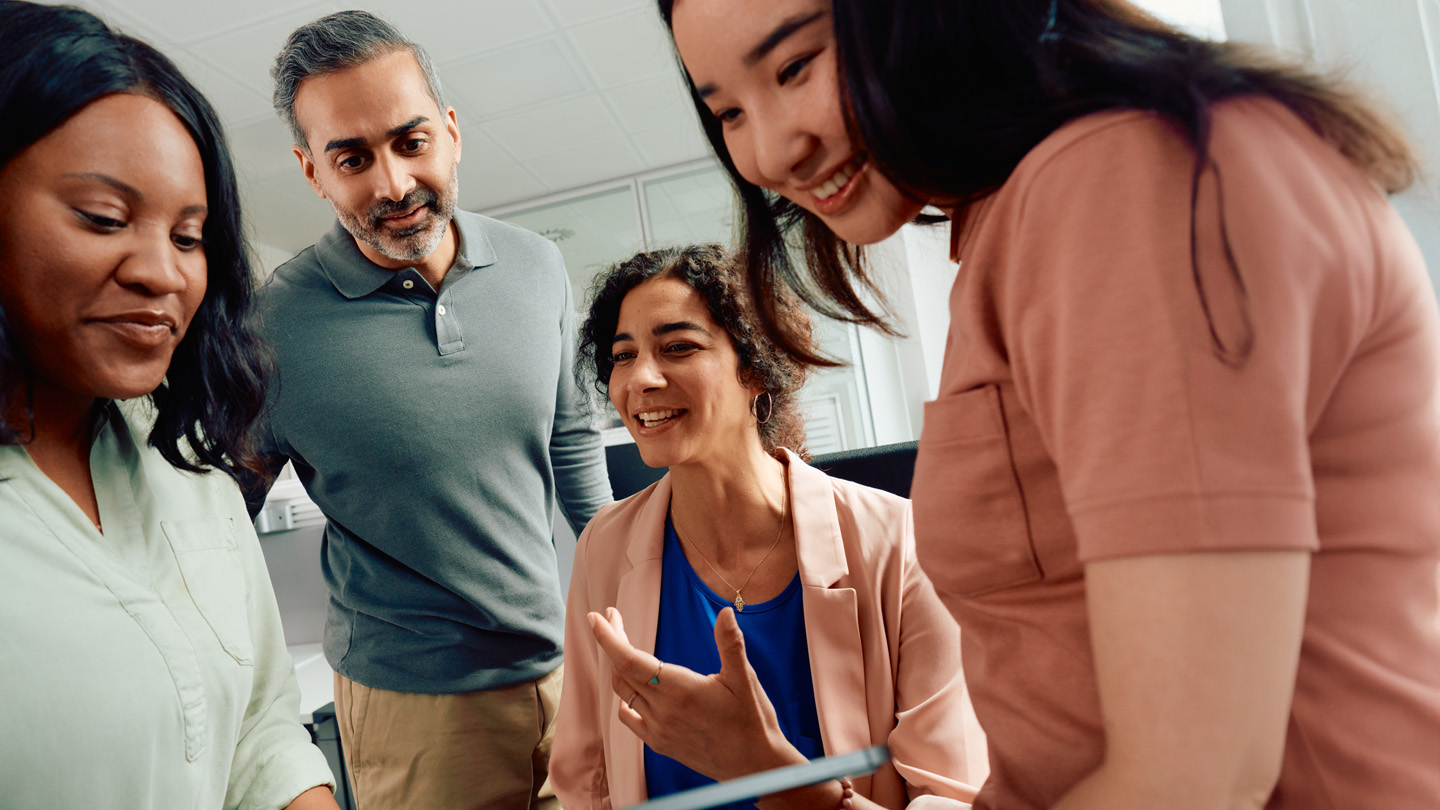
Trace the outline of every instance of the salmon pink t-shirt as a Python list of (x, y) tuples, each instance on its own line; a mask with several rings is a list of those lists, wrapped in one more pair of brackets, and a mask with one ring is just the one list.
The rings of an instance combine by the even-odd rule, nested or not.
[(1156, 114), (1130, 110), (1094, 114), (1065, 125), (1030, 152), (1001, 189), (966, 211), (953, 232), (960, 271), (951, 295), (951, 325), (938, 399), (927, 404), (912, 496), (920, 561), (963, 629), (963, 669), (990, 746), (992, 772), (976, 808), (1047, 808), (1100, 763), (1105, 745), (1085, 605), (1084, 564), (1118, 557), (1232, 550), (1301, 550), (1312, 554), (1308, 605), (1281, 775), (1267, 807), (1300, 810), (1370, 807), (1391, 810), (1433, 810), (1440, 801), (1440, 625), (1437, 621), (1437, 556), (1440, 552), (1440, 318), (1418, 247), (1395, 211), (1363, 174), (1279, 103), (1250, 97), (1216, 105), (1210, 154), (1216, 170), (1204, 172), (1195, 209), (1195, 270), (1190, 259), (1192, 150), (1178, 128)]

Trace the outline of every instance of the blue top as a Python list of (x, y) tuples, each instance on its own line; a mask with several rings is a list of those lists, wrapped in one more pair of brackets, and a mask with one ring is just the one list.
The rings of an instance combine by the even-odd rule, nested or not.
[[(784, 737), (809, 759), (824, 756), (810, 668), (799, 575), (774, 599), (749, 605), (735, 614), (745, 639), (747, 656), (764, 690), (774, 706)], [(667, 517), (662, 560), (662, 578), (654, 654), (664, 662), (685, 667), (701, 674), (715, 674), (721, 669), (712, 629), (721, 609), (734, 606), (732, 601), (716, 594), (698, 576), (685, 557), (673, 525)], [(715, 781), (669, 758), (644, 747), (645, 776), (650, 799), (705, 785)], [(755, 808), (750, 802), (724, 806), (728, 808)]]
[(341, 225), (277, 270), (257, 300), (279, 366), (258, 448), (276, 471), (289, 458), (311, 497), (328, 519), (320, 555), (330, 596), (323, 646), (330, 665), (345, 677), (369, 687), (426, 694), (469, 692), (533, 680), (554, 670), (561, 661), (564, 609), (552, 532), (556, 496), (577, 533), (610, 495), (603, 448), (573, 370), (576, 345), (573, 301), (560, 253), (550, 240), (507, 224), (457, 210), (454, 219), (459, 239), (456, 260), (437, 291), (413, 267), (391, 272), (368, 261)]

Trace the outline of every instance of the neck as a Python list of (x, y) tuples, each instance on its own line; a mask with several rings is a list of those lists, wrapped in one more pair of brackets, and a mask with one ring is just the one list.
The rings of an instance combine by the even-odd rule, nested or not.
[[(756, 445), (752, 450), (722, 464), (688, 465), (671, 468), (672, 487), (671, 516), (678, 532), (717, 565), (723, 565), (752, 549), (767, 549), (774, 543), (776, 528), (786, 509), (787, 493), (785, 465)], [(725, 515), (725, 520), (715, 520), (718, 515)]]
[[(33, 440), (26, 445), (33, 455), (37, 447), (42, 452), (87, 452), (91, 441), (92, 417), (97, 400), (93, 397), (85, 396), (62, 390), (38, 380), (33, 383)], [(26, 425), (23, 392), (7, 419), (13, 425)]]

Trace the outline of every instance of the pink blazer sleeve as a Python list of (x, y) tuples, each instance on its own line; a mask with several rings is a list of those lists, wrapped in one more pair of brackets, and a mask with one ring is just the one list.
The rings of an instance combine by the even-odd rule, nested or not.
[(587, 559), (592, 531), (600, 519), (597, 514), (578, 541), (567, 601), (565, 638), (564, 685), (557, 718), (549, 772), (552, 785), (562, 806), (568, 810), (607, 810), (611, 807), (602, 736), (606, 726), (605, 707), (609, 704), (599, 697), (607, 691), (608, 663), (602, 671), (599, 651), (588, 626), (587, 612), (605, 607), (593, 605), (590, 596), (589, 566)]

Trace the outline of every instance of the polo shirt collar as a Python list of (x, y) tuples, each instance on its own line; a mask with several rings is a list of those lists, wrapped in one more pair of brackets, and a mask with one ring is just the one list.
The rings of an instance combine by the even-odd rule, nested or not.
[[(357, 299), (375, 292), (396, 277), (396, 272), (376, 265), (361, 252), (355, 240), (337, 219), (332, 229), (315, 244), (315, 255), (331, 283), (346, 299)], [(463, 275), (472, 269), (493, 264), (496, 260), (495, 251), (485, 231), (482, 217), (457, 210), (453, 220), (457, 227), (458, 244), (456, 258), (449, 274)]]

